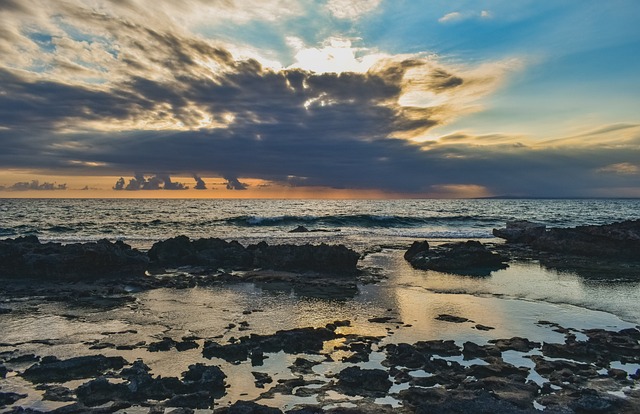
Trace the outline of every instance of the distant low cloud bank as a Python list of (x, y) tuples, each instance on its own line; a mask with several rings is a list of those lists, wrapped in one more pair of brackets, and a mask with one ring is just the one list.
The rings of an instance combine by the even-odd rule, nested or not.
[(17, 182), (10, 186), (0, 186), (0, 191), (46, 191), (67, 190), (67, 184), (61, 184), (45, 182), (41, 183), (37, 180), (33, 180), (29, 182)]
[(127, 182), (123, 177), (119, 178), (113, 187), (113, 190), (121, 191), (122, 190), (128, 191), (151, 190), (187, 190), (189, 187), (181, 183), (175, 182), (172, 181), (169, 175), (165, 174), (153, 175), (147, 178), (142, 174), (137, 174)]

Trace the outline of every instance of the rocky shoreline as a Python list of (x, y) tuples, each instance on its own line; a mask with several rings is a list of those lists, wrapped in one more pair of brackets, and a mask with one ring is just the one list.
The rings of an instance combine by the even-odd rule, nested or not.
[(142, 252), (120, 241), (112, 242), (104, 239), (94, 243), (76, 243), (63, 245), (59, 243), (41, 243), (35, 235), (13, 239), (0, 240), (0, 277), (75, 280), (79, 279), (86, 280), (110, 277), (133, 277), (144, 276), (145, 272), (185, 266), (195, 266), (215, 271), (219, 269), (236, 270), (269, 269), (302, 273), (309, 272), (328, 274), (338, 277), (348, 277), (357, 274), (357, 263), (360, 257), (358, 253), (342, 245), (287, 245), (268, 245), (265, 241), (245, 247), (236, 241), (228, 242), (218, 238), (206, 238), (191, 240), (185, 236), (179, 236), (155, 243), (148, 252)]
[(597, 226), (582, 226), (574, 228), (555, 228), (547, 229), (546, 226), (526, 221), (507, 222), (505, 229), (493, 229), (493, 235), (506, 241), (504, 243), (484, 245), (477, 241), (470, 241), (444, 244), (431, 248), (428, 241), (415, 241), (405, 254), (405, 258), (415, 269), (432, 270), (462, 275), (487, 276), (494, 271), (506, 268), (511, 260), (534, 260), (549, 268), (572, 271), (587, 276), (594, 274), (609, 274), (613, 277), (623, 274), (628, 277), (640, 277), (640, 220), (635, 220)]
[[(84, 340), (82, 356), (56, 357), (45, 351), (56, 343), (42, 339), (43, 354), (29, 354), (24, 349), (34, 344), (6, 341), (0, 336), (0, 412), (15, 413), (110, 413), (115, 412), (190, 413), (196, 410), (228, 414), (388, 413), (640, 413), (640, 331), (637, 327), (619, 330), (576, 329), (540, 319), (538, 325), (564, 335), (564, 342), (538, 342), (523, 337), (497, 338), (484, 343), (443, 339), (402, 343), (387, 342), (386, 337), (353, 334), (355, 322), (346, 318), (321, 326), (308, 326), (255, 335), (247, 321), (225, 327), (236, 335), (165, 335), (154, 341), (114, 343), (104, 340)], [(119, 241), (66, 245), (43, 243), (32, 237), (0, 241), (0, 276), (5, 280), (0, 290), (3, 298), (19, 300), (25, 296), (44, 303), (57, 303), (101, 311), (125, 308), (136, 301), (137, 292), (159, 289), (178, 290), (226, 285), (231, 283), (280, 284), (316, 294), (331, 292), (333, 298), (354, 296), (362, 283), (376, 278), (356, 266), (361, 255), (345, 246), (242, 244), (213, 238), (192, 240), (182, 236), (156, 243), (148, 252), (141, 252)], [(524, 258), (553, 266), (592, 267), (594, 263), (617, 266), (619, 270), (640, 268), (640, 222), (628, 222), (574, 229), (548, 229), (532, 223), (518, 222), (494, 233), (507, 242), (488, 246), (472, 241), (431, 246), (427, 241), (415, 242), (403, 256), (414, 268), (481, 277), (508, 266), (509, 261)], [(215, 403), (226, 395), (236, 365), (251, 369), (255, 388), (263, 391), (254, 399), (239, 398), (224, 406)], [(153, 372), (148, 359), (161, 354), (189, 353), (198, 361), (164, 377)], [(6, 387), (7, 379), (20, 380), (47, 401), (58, 404), (58, 408), (23, 407), (27, 394)], [(260, 368), (279, 355), (287, 355), (292, 361), (287, 378), (275, 378)], [(446, 324), (467, 324), (476, 331), (490, 331), (495, 328), (476, 323), (464, 315), (442, 314), (435, 319)], [(264, 404), (275, 397), (315, 398), (316, 403), (301, 403), (287, 410)], [(393, 316), (382, 315), (367, 322), (384, 326), (387, 331), (412, 328)], [(0, 309), (0, 318), (13, 313), (10, 299)], [(131, 329), (112, 333), (134, 337), (138, 333)], [(259, 308), (242, 312), (247, 315), (260, 312)], [(334, 372), (323, 367), (338, 367)]]
[[(249, 335), (226, 345), (204, 338), (184, 338), (180, 343), (167, 338), (161, 343), (148, 345), (149, 350), (164, 352), (187, 342), (200, 351), (205, 359), (226, 361), (235, 364), (249, 363), (254, 368), (256, 388), (275, 382), (269, 375), (258, 371), (266, 358), (279, 352), (298, 356), (289, 368), (293, 377), (279, 380), (260, 396), (265, 399), (274, 394), (302, 396), (336, 393), (354, 397), (354, 407), (325, 409), (320, 405), (307, 405), (286, 411), (291, 414), (314, 413), (366, 413), (389, 412), (414, 413), (536, 413), (636, 413), (640, 407), (640, 391), (636, 389), (640, 374), (640, 369), (630, 375), (613, 364), (640, 364), (640, 332), (637, 328), (614, 331), (593, 329), (580, 332), (545, 321), (538, 322), (565, 334), (565, 344), (538, 343), (520, 337), (492, 340), (483, 345), (467, 341), (461, 347), (452, 341), (438, 340), (379, 345), (382, 338), (343, 333), (341, 328), (351, 326), (351, 321), (341, 320), (320, 328), (309, 327), (277, 332), (271, 335)], [(213, 409), (215, 413), (283, 413), (280, 409), (249, 401), (238, 401), (226, 407), (215, 408), (215, 401), (225, 394), (227, 375), (217, 364), (192, 364), (178, 377), (156, 377), (142, 359), (130, 362), (121, 357), (110, 357), (100, 354), (64, 359), (31, 355), (32, 366), (14, 373), (14, 366), (26, 359), (15, 351), (0, 353), (0, 376), (18, 375), (42, 391), (44, 400), (71, 403), (51, 412), (65, 413), (114, 412), (132, 407), (142, 408), (151, 413), (189, 413), (196, 409)], [(4, 411), (14, 413), (36, 413), (41, 411), (21, 408), (18, 402), (27, 395), (0, 391), (1, 407), (18, 405)], [(345, 367), (334, 374), (317, 375), (312, 368), (334, 359), (339, 349)], [(508, 352), (530, 360), (530, 368), (506, 362)], [(368, 362), (374, 353), (382, 355), (381, 368), (363, 368), (357, 363)], [(397, 405), (376, 404), (376, 398), (392, 397)], [(576, 340), (576, 333), (584, 334), (586, 340)], [(80, 384), (72, 388), (65, 385), (74, 382)], [(617, 394), (611, 390), (624, 390)]]

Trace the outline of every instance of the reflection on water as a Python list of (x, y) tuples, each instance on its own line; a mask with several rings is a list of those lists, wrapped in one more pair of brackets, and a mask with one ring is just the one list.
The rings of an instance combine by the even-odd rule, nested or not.
[(392, 276), (398, 286), (409, 288), (426, 289), (434, 293), (465, 294), (486, 297), (500, 297), (564, 305), (568, 304), (595, 310), (600, 310), (613, 313), (632, 323), (640, 323), (640, 280), (620, 279), (613, 281), (604, 277), (600, 280), (592, 278), (583, 278), (574, 273), (551, 270), (531, 263), (519, 262), (511, 262), (509, 268), (493, 272), (490, 277), (483, 278), (453, 275), (432, 271), (425, 271), (412, 269), (397, 251), (387, 251), (369, 256), (366, 260), (372, 265), (394, 270)]
[[(537, 321), (548, 320), (573, 329), (593, 328), (624, 329), (640, 321), (640, 283), (588, 282), (574, 274), (549, 271), (535, 264), (517, 263), (486, 278), (462, 277), (435, 272), (414, 270), (403, 260), (401, 251), (387, 250), (367, 256), (363, 266), (385, 269), (387, 278), (378, 284), (359, 286), (358, 291), (337, 295), (327, 290), (320, 296), (281, 286), (246, 284), (187, 289), (160, 289), (136, 293), (136, 301), (119, 308), (101, 310), (73, 308), (60, 303), (44, 303), (38, 298), (9, 302), (14, 312), (0, 316), (1, 352), (15, 349), (19, 343), (20, 354), (55, 355), (61, 358), (89, 354), (121, 355), (131, 363), (139, 358), (151, 367), (153, 375), (178, 376), (192, 363), (219, 364), (227, 375), (230, 388), (220, 404), (240, 399), (253, 399), (276, 384), (278, 379), (293, 378), (289, 367), (297, 355), (270, 354), (262, 367), (252, 367), (249, 362), (233, 365), (217, 359), (207, 360), (202, 357), (203, 339), (214, 338), (221, 344), (248, 334), (271, 334), (276, 331), (309, 326), (319, 327), (336, 320), (351, 320), (351, 326), (339, 328), (342, 333), (383, 337), (380, 346), (390, 342), (414, 343), (421, 340), (450, 339), (461, 345), (467, 340), (482, 344), (491, 339), (521, 336), (537, 341), (564, 342), (564, 336)], [(128, 350), (117, 350), (118, 346), (155, 342), (166, 336), (178, 340), (187, 335), (199, 337), (200, 348), (187, 351), (148, 352), (144, 346)], [(4, 388), (30, 393), (22, 404), (42, 407), (39, 394), (18, 377), (13, 375), (0, 382)], [(314, 396), (278, 396), (261, 402), (272, 406), (291, 407), (296, 404), (320, 402)], [(337, 351), (334, 361), (315, 366), (310, 379), (329, 381), (325, 375), (345, 368)], [(255, 387), (252, 371), (268, 373), (275, 381), (261, 389)], [(385, 355), (375, 347), (367, 367), (377, 367)], [(468, 318), (468, 322), (454, 323), (435, 319), (442, 314)], [(341, 395), (328, 393), (322, 403), (345, 403)], [(370, 318), (390, 317), (390, 323), (370, 322)], [(89, 348), (106, 343), (111, 345), (99, 350)], [(29, 341), (51, 339), (50, 345)], [(477, 324), (494, 328), (486, 331), (477, 329)]]

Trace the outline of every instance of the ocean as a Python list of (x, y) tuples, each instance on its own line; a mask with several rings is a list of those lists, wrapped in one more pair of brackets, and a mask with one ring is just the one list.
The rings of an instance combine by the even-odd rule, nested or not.
[[(0, 199), (0, 239), (34, 234), (42, 241), (53, 241), (65, 243), (95, 241), (100, 239), (121, 240), (135, 247), (147, 249), (156, 241), (179, 235), (186, 235), (192, 238), (213, 237), (243, 241), (264, 240), (270, 243), (296, 243), (317, 242), (340, 243), (359, 249), (406, 242), (413, 239), (442, 240), (493, 238), (491, 229), (504, 226), (507, 220), (525, 219), (545, 224), (549, 227), (567, 227), (609, 223), (617, 221), (640, 218), (640, 200), (621, 199), (565, 200), (504, 200), (482, 199), (446, 200), (245, 200), (87, 199)], [(319, 232), (293, 234), (288, 232), (300, 225)]]
[[(569, 329), (580, 341), (586, 338), (583, 330), (593, 328), (620, 330), (640, 325), (640, 279), (635, 275), (584, 274), (550, 269), (532, 261), (516, 261), (484, 278), (412, 269), (402, 256), (412, 241), (425, 239), (432, 243), (475, 239), (485, 243), (500, 243), (492, 234), (492, 228), (503, 227), (508, 220), (525, 219), (555, 227), (601, 224), (640, 218), (640, 200), (615, 199), (575, 200), (218, 200), (106, 199), (102, 200), (4, 199), (0, 201), (0, 239), (35, 234), (42, 242), (88, 242), (102, 239), (121, 240), (144, 251), (156, 241), (183, 234), (192, 238), (217, 237), (246, 244), (264, 240), (270, 243), (317, 243), (344, 244), (361, 252), (360, 269), (377, 277), (377, 283), (358, 283), (354, 290), (264, 283), (235, 283), (185, 289), (164, 288), (130, 292), (134, 299), (121, 306), (103, 308), (90, 303), (80, 306), (74, 301), (44, 300), (37, 281), (29, 281), (24, 296), (0, 296), (0, 303), (13, 311), (0, 317), (1, 351), (65, 358), (99, 352), (133, 361), (141, 359), (150, 366), (154, 375), (175, 376), (193, 363), (213, 363), (203, 358), (201, 348), (183, 352), (148, 352), (144, 346), (130, 347), (134, 344), (148, 344), (166, 337), (214, 338), (224, 344), (246, 334), (272, 334), (277, 330), (323, 326), (336, 320), (350, 319), (349, 334), (383, 337), (362, 367), (383, 369), (384, 344), (433, 340), (452, 340), (461, 347), (467, 340), (481, 345), (492, 339), (522, 337), (542, 342), (563, 343), (566, 337), (545, 320)], [(227, 395), (216, 403), (224, 406), (241, 398), (280, 408), (291, 408), (304, 403), (338, 406), (352, 402), (342, 395), (304, 396), (280, 393), (265, 398), (254, 385), (253, 370), (269, 374), (276, 381), (292, 378), (290, 368), (297, 356), (280, 353), (270, 354), (262, 367), (216, 361), (227, 375)], [(0, 380), (2, 388), (29, 395), (20, 402), (25, 407), (50, 411), (66, 403), (43, 401), (41, 392), (15, 375)], [(323, 383), (345, 367), (338, 349), (331, 358), (309, 355), (319, 361), (311, 377)], [(532, 369), (532, 353), (504, 352), (505, 362)], [(468, 323), (452, 323), (436, 319), (443, 313), (469, 319)], [(615, 367), (634, 374), (640, 365), (619, 363)], [(451, 363), (468, 364), (485, 362), (449, 356)], [(528, 379), (542, 385), (546, 380), (531, 369)], [(375, 402), (397, 406), (400, 402), (389, 396)], [(304, 233), (289, 233), (300, 224), (312, 231)], [(393, 317), (390, 324), (371, 322), (380, 317)], [(146, 407), (132, 407), (129, 412), (149, 412)], [(408, 385), (393, 385), (390, 395)], [(474, 328), (475, 323), (491, 327), (488, 331)], [(190, 271), (181, 268), (167, 277)], [(98, 352), (90, 347), (104, 343)], [(238, 332), (238, 326), (247, 328), (249, 332)]]

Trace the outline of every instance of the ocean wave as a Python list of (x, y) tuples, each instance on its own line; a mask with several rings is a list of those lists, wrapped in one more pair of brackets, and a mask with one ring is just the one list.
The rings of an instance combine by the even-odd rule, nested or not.
[(53, 233), (69, 233), (76, 232), (78, 229), (67, 226), (59, 225), (55, 225), (45, 229), (45, 231)]
[(4, 228), (0, 227), (0, 237), (5, 236), (12, 236), (17, 234), (15, 230), (10, 228)]
[(467, 223), (471, 225), (475, 224), (500, 222), (496, 219), (487, 217), (476, 217), (464, 215), (429, 217), (386, 215), (377, 215), (362, 214), (358, 215), (333, 215), (323, 216), (303, 215), (299, 216), (291, 215), (285, 215), (268, 217), (262, 216), (238, 216), (225, 219), (228, 224), (242, 227), (263, 226), (293, 226), (298, 225), (336, 227), (376, 227), (380, 228), (409, 227), (420, 227), (432, 225), (441, 225)]
[(419, 239), (443, 239), (447, 240), (452, 239), (486, 239), (495, 238), (489, 230), (484, 231), (478, 230), (462, 230), (458, 231), (437, 231), (415, 232), (401, 232), (397, 234), (394, 234), (394, 236)]

